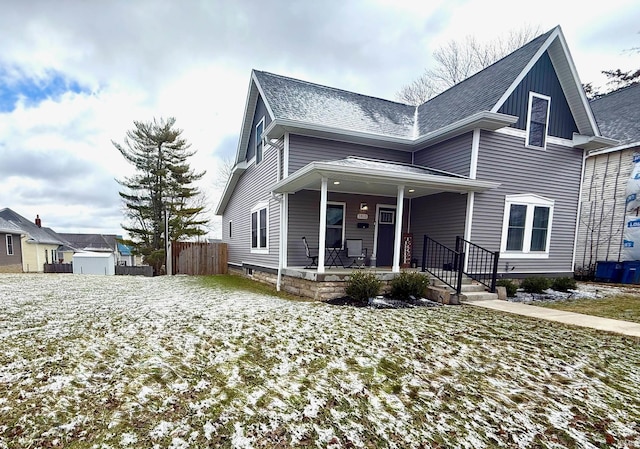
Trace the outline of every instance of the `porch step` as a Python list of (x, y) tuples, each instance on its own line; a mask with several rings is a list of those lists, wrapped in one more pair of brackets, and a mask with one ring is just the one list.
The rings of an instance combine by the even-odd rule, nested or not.
[(491, 293), (486, 291), (482, 291), (466, 292), (463, 291), (460, 296), (460, 300), (468, 301), (481, 300), (497, 300), (499, 296), (495, 293)]

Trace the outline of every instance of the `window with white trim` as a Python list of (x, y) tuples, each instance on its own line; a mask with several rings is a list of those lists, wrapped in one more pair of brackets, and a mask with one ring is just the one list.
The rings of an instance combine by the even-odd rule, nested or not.
[(6, 237), (6, 247), (7, 255), (14, 255), (13, 244), (13, 236), (9, 234), (7, 234)]
[(251, 251), (254, 253), (268, 253), (268, 208), (267, 204), (262, 203), (254, 207), (251, 212)]
[(511, 195), (505, 197), (505, 204), (501, 248), (501, 257), (516, 258), (548, 258), (552, 223), (554, 201), (537, 195), (529, 194)]
[(229, 220), (228, 227), (229, 238), (232, 238), (232, 220)]
[(528, 114), (527, 119), (526, 146), (546, 149), (547, 134), (551, 97), (533, 92), (529, 92)]
[(262, 161), (263, 157), (263, 141), (262, 136), (264, 129), (264, 117), (256, 124), (255, 141), (255, 161), (256, 165)]
[(345, 237), (345, 213), (346, 203), (340, 202), (327, 202), (326, 219), (326, 233), (325, 246), (328, 248), (343, 248), (343, 244)]

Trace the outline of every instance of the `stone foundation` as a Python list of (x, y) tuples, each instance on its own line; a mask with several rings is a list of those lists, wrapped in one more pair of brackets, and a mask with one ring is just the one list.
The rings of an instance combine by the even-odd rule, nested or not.
[[(298, 271), (291, 269), (284, 269), (281, 280), (281, 290), (294, 295), (320, 301), (324, 301), (345, 296), (346, 283), (349, 277), (349, 274), (330, 274), (332, 273), (319, 274), (315, 272), (308, 272)], [(277, 282), (277, 273), (267, 271), (263, 271), (256, 267), (244, 267), (241, 269), (237, 267), (229, 267), (229, 274), (241, 275), (266, 284), (276, 286)], [(382, 282), (381, 294), (389, 291), (389, 284), (391, 279), (395, 278), (395, 273), (375, 273)]]

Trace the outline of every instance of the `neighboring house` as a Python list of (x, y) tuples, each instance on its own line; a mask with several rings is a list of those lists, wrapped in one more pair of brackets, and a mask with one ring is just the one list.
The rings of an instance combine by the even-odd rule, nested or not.
[(625, 190), (634, 166), (634, 154), (640, 154), (640, 83), (610, 93), (591, 102), (591, 107), (601, 133), (618, 140), (620, 144), (612, 148), (590, 151), (586, 158), (579, 232), (576, 249), (576, 269), (578, 274), (592, 275), (597, 261), (622, 261), (626, 195)]
[[(345, 239), (360, 239), (379, 272), (398, 273), (403, 260), (403, 236), (412, 236), (412, 257), (422, 262), (424, 235), (452, 249), (458, 236), (499, 254), (498, 272), (511, 277), (573, 275), (574, 249), (584, 151), (610, 147), (615, 142), (600, 135), (560, 27), (556, 27), (480, 72), (421, 105), (415, 107), (255, 70), (251, 76), (234, 167), (216, 211), (223, 219), (223, 241), (228, 244), (229, 268), (263, 278), (287, 289), (318, 298), (339, 294), (329, 283), (336, 279), (327, 268), (328, 258), (344, 248)], [(301, 237), (319, 250), (318, 267), (311, 273), (303, 268), (309, 263)], [(326, 283), (326, 289), (300, 284), (301, 279)], [(430, 255), (425, 268), (435, 263)], [(473, 261), (465, 261), (469, 270)]]
[[(8, 235), (12, 235), (11, 240), (14, 246), (12, 249), (14, 254), (19, 250), (21, 257), (21, 267), (23, 272), (44, 272), (44, 263), (51, 263), (59, 261), (58, 249), (66, 243), (54, 231), (41, 225), (41, 220), (38, 215), (34, 222), (25, 218), (8, 208), (0, 209), (0, 218), (5, 224), (8, 223), (19, 232), (17, 233), (5, 233), (5, 242), (9, 239)], [(19, 235), (19, 243), (15, 237)], [(7, 254), (10, 249), (7, 246)]]
[(21, 229), (11, 222), (0, 217), (0, 242), (2, 246), (0, 248), (0, 272), (22, 272), (22, 260), (21, 237), (22, 233)]

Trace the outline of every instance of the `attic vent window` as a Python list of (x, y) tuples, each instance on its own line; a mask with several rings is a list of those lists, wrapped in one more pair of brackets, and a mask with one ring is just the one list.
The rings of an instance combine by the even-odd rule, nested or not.
[(262, 136), (264, 129), (264, 117), (256, 124), (255, 141), (255, 161), (256, 165), (262, 161), (263, 157), (263, 141)]
[(546, 141), (549, 118), (549, 114), (551, 98), (534, 92), (530, 92), (529, 97), (528, 112), (527, 131), (526, 146), (546, 149)]

